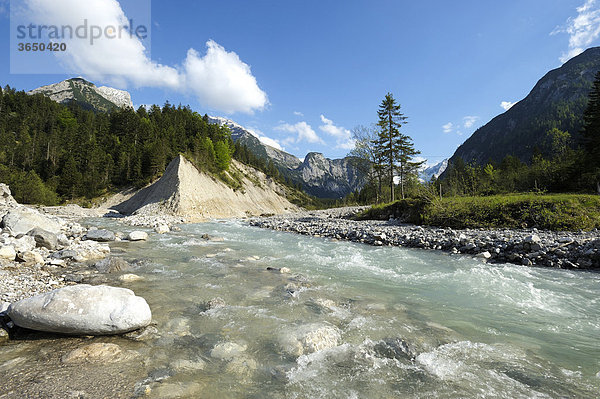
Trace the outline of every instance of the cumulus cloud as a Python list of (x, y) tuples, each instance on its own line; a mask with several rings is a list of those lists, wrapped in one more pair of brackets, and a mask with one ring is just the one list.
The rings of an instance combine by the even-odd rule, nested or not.
[[(134, 35), (126, 34), (119, 38), (112, 39), (102, 38), (95, 41), (93, 47), (87, 40), (68, 40), (68, 51), (57, 55), (66, 72), (82, 75), (94, 80), (105, 81), (121, 87), (127, 86), (165, 88), (196, 97), (203, 106), (228, 113), (240, 112), (249, 113), (264, 109), (268, 104), (267, 95), (260, 88), (248, 65), (241, 60), (235, 52), (229, 52), (213, 40), (206, 42), (207, 52), (203, 55), (191, 47), (181, 65), (172, 66), (161, 64), (151, 59), (143, 43)], [(24, 0), (28, 18), (37, 25), (78, 26), (87, 19), (89, 24), (102, 27), (128, 25), (128, 19), (117, 0), (63, 0), (58, 2), (51, 0)]]
[(255, 78), (252, 74), (249, 66), (241, 61), (237, 54), (233, 52), (228, 52), (216, 42), (209, 40), (206, 44), (208, 48), (206, 55), (201, 57), (195, 49), (189, 49), (184, 65), (184, 78), (185, 86), (190, 88), (198, 97), (201, 103), (207, 104), (211, 107), (230, 113), (239, 111), (249, 113), (256, 109), (263, 109), (268, 102), (266, 94), (259, 87)]
[(348, 150), (353, 149), (355, 145), (355, 142), (352, 138), (351, 132), (347, 129), (335, 125), (332, 120), (328, 119), (323, 115), (321, 115), (320, 118), (323, 124), (318, 128), (322, 131), (328, 134), (336, 139), (336, 148)]
[(516, 102), (502, 101), (500, 105), (505, 111), (507, 111), (511, 108), (516, 104)]
[(294, 134), (282, 142), (286, 143), (298, 143), (304, 141), (311, 143), (315, 143), (324, 144), (323, 140), (320, 138), (310, 125), (303, 121), (295, 124), (283, 123), (274, 128), (278, 131)]
[(304, 117), (304, 114), (302, 112), (298, 111), (294, 111), (293, 113), (295, 116)]
[(453, 130), (454, 126), (452, 122), (450, 122), (442, 126), (444, 133), (451, 133)]
[(477, 116), (465, 116), (463, 119), (463, 126), (467, 129), (471, 129), (474, 125), (479, 119), (479, 117)]
[(569, 49), (561, 55), (560, 60), (563, 63), (580, 54), (600, 37), (600, 10), (596, 0), (586, 0), (584, 4), (576, 8), (577, 14), (575, 17), (569, 17), (565, 25), (555, 28), (551, 35), (555, 35), (561, 33), (565, 33), (569, 35)]

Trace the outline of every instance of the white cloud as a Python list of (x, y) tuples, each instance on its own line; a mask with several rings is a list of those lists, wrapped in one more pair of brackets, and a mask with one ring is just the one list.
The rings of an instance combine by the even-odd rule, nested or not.
[(469, 129), (471, 129), (474, 125), (479, 119), (479, 117), (477, 116), (465, 116), (463, 119), (463, 124), (464, 128)]
[[(57, 55), (67, 72), (86, 76), (91, 79), (105, 81), (121, 87), (126, 86), (164, 88), (195, 96), (206, 107), (228, 113), (240, 112), (249, 113), (264, 109), (268, 104), (267, 94), (260, 89), (250, 67), (241, 60), (235, 52), (229, 52), (213, 40), (206, 41), (207, 51), (202, 57), (193, 47), (189, 49), (185, 58), (180, 66), (171, 66), (158, 63), (149, 58), (147, 50), (137, 37), (126, 34), (120, 38), (110, 39), (103, 38), (96, 40), (92, 46), (85, 40), (67, 40), (68, 51)], [(95, 25), (102, 27), (127, 25), (127, 19), (117, 0), (63, 0), (59, 2), (51, 0), (25, 0), (31, 22), (41, 25), (66, 25), (79, 26), (86, 18), (90, 26)]]
[(326, 118), (323, 114), (319, 117), (324, 124), (319, 127), (320, 130), (336, 138), (336, 148), (350, 150), (354, 148), (355, 142), (352, 138), (351, 132), (347, 129), (334, 125), (333, 121)]
[(309, 124), (303, 121), (295, 124), (284, 123), (276, 127), (275, 126), (275, 130), (294, 134), (295, 136), (288, 137), (287, 139), (283, 141), (284, 144), (289, 143), (297, 143), (303, 141), (311, 143), (315, 143), (324, 144), (323, 140), (319, 137)]
[(284, 151), (284, 149), (278, 141), (269, 137), (265, 136), (263, 132), (256, 128), (246, 128), (246, 130), (259, 139), (262, 143), (277, 149)]
[(444, 133), (451, 133), (453, 130), (454, 126), (452, 122), (450, 122), (442, 126)]
[(555, 35), (561, 33), (565, 33), (569, 35), (569, 49), (560, 56), (560, 61), (564, 63), (570, 59), (580, 54), (593, 44), (600, 36), (600, 10), (597, 4), (597, 0), (586, 0), (585, 3), (577, 8), (577, 16), (573, 17), (569, 17), (565, 25), (555, 28), (551, 35)]
[(304, 117), (304, 114), (302, 112), (298, 111), (294, 111), (293, 113), (295, 116)]
[(511, 108), (516, 104), (516, 102), (502, 101), (500, 105), (505, 111), (507, 111)]

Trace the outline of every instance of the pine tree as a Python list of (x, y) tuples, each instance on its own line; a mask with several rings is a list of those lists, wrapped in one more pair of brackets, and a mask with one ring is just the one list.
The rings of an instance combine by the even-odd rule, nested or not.
[(378, 112), (379, 121), (378, 125), (380, 129), (377, 138), (374, 143), (375, 149), (389, 179), (390, 189), (390, 199), (392, 202), (395, 198), (395, 188), (394, 177), (399, 170), (402, 196), (403, 200), (405, 197), (405, 192), (404, 187), (408, 176), (416, 171), (421, 163), (412, 161), (415, 155), (421, 153), (414, 149), (414, 145), (410, 137), (401, 133), (400, 130), (407, 118), (400, 112), (401, 106), (396, 101), (390, 92), (385, 97), (380, 106)]
[(596, 189), (600, 195), (600, 70), (596, 75), (591, 92), (590, 91), (588, 105), (584, 115), (583, 140), (583, 146), (585, 153), (585, 166), (586, 172), (592, 173), (592, 176), (595, 177)]

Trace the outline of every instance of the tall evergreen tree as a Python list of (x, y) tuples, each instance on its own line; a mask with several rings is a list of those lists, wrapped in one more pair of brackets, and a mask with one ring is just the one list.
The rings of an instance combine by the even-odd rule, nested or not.
[(592, 89), (590, 92), (588, 105), (584, 115), (583, 140), (583, 146), (585, 153), (585, 166), (586, 172), (590, 173), (595, 180), (597, 192), (600, 194), (600, 70), (595, 77)]
[(378, 112), (379, 121), (378, 123), (379, 129), (378, 138), (374, 141), (375, 149), (385, 167), (385, 171), (389, 179), (390, 189), (390, 199), (392, 202), (395, 198), (395, 187), (394, 178), (398, 170), (399, 173), (402, 197), (405, 198), (405, 183), (408, 176), (417, 170), (420, 163), (411, 161), (421, 152), (414, 149), (414, 145), (410, 137), (401, 133), (400, 128), (404, 125), (407, 118), (400, 112), (401, 106), (396, 101), (390, 92), (385, 97), (380, 106)]

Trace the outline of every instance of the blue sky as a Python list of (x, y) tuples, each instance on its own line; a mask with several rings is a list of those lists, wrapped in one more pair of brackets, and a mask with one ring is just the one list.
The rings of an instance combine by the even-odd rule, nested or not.
[[(29, 75), (10, 74), (8, 1), (0, 0), (0, 83), (27, 90), (80, 74), (95, 83), (129, 90), (136, 105), (168, 102), (187, 104), (199, 112), (228, 117), (251, 129), (266, 140), (300, 157), (313, 150), (332, 158), (344, 156), (350, 147), (349, 132), (355, 125), (376, 123), (377, 107), (387, 92), (393, 93), (409, 120), (403, 131), (413, 138), (417, 148), (432, 165), (448, 156), (480, 126), (505, 110), (501, 107), (524, 98), (543, 75), (583, 49), (600, 43), (600, 0), (452, 1), (185, 1), (152, 1), (152, 52), (133, 57), (133, 52), (99, 46), (90, 54), (88, 63), (70, 63), (71, 71), (60, 75), (33, 74)], [(37, 0), (74, 13), (74, 0)], [(99, 7), (110, 6), (111, 16), (119, 5), (115, 0), (90, 0)], [(135, 67), (128, 71), (121, 63), (135, 58)], [(111, 59), (112, 66), (99, 65)]]

